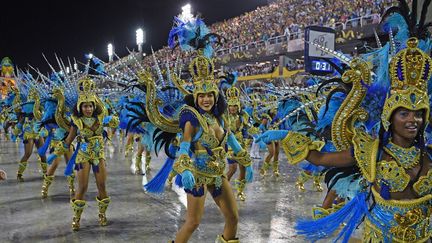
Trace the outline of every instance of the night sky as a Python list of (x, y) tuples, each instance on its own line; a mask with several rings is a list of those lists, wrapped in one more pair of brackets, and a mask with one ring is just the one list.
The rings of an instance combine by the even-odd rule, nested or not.
[(91, 52), (103, 60), (107, 62), (107, 44), (111, 42), (115, 47), (115, 52), (121, 57), (127, 55), (127, 49), (137, 49), (135, 42), (135, 30), (140, 27), (146, 31), (146, 42), (144, 46), (144, 52), (149, 53), (151, 45), (156, 50), (167, 44), (168, 33), (172, 25), (173, 16), (178, 15), (181, 11), (181, 7), (189, 2), (192, 6), (193, 14), (201, 13), (207, 25), (233, 17), (254, 9), (258, 6), (267, 4), (267, 0), (151, 0), (83, 1), (19, 1), (3, 1), (0, 16), (0, 58), (7, 56), (11, 57), (14, 64), (21, 68), (25, 67), (29, 64), (48, 72), (48, 67), (42, 56), (42, 52), (47, 56), (50, 62), (54, 62), (54, 52), (62, 58), (74, 57), (79, 61), (84, 62), (84, 54)]

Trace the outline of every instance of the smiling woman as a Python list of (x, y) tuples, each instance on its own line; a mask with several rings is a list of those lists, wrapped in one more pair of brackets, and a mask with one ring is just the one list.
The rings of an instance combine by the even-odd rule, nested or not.
[(108, 116), (107, 111), (102, 102), (95, 93), (95, 85), (92, 79), (87, 78), (83, 78), (78, 85), (80, 91), (77, 103), (75, 107), (74, 113), (71, 117), (72, 123), (69, 133), (64, 142), (64, 147), (69, 148), (73, 141), (78, 137), (78, 143), (72, 163), (75, 163), (75, 170), (77, 171), (78, 187), (75, 194), (70, 203), (74, 213), (72, 225), (73, 230), (79, 230), (81, 215), (86, 204), (85, 193), (87, 192), (90, 169), (91, 167), (95, 176), (98, 193), (96, 200), (98, 202), (99, 214), (99, 222), (101, 226), (107, 226), (106, 210), (111, 200), (107, 193), (105, 185), (107, 174), (105, 164), (104, 142), (103, 135), (104, 127), (117, 127), (119, 123), (118, 118), (114, 116)]
[[(280, 140), (290, 163), (295, 164), (305, 159), (314, 164), (330, 167), (344, 167), (355, 166), (359, 168), (357, 179), (360, 189), (354, 197), (344, 207), (329, 215), (313, 222), (299, 222), (297, 228), (301, 234), (305, 234), (312, 241), (334, 232), (338, 225), (344, 222), (348, 225), (338, 235), (347, 240), (358, 223), (365, 217), (364, 242), (381, 242), (391, 240), (397, 242), (425, 242), (432, 234), (432, 230), (428, 227), (431, 214), (430, 210), (432, 169), (430, 155), (427, 151), (426, 143), (424, 137), (426, 123), (429, 119), (430, 109), (429, 97), (426, 91), (431, 75), (430, 65), (432, 59), (418, 47), (420, 41), (416, 38), (409, 38), (406, 42), (407, 48), (402, 50), (392, 58), (389, 66), (391, 87), (383, 106), (379, 134), (377, 138), (358, 126), (354, 127), (355, 123), (366, 119), (355, 106), (364, 99), (347, 99), (342, 103), (333, 120), (332, 128), (336, 137), (340, 134), (342, 140), (337, 145), (340, 152), (328, 153), (319, 152), (320, 147), (318, 143), (299, 133), (290, 131), (283, 133), (267, 132), (260, 138), (265, 141)], [(354, 82), (353, 87), (347, 97), (366, 91), (355, 83), (370, 83), (370, 71), (365, 62), (355, 58), (350, 64), (353, 69), (345, 72), (341, 79), (347, 82)], [(338, 121), (339, 114), (350, 121), (351, 125)], [(373, 197), (373, 203), (369, 203), (369, 197)], [(358, 115), (347, 116), (348, 112)], [(347, 209), (352, 213), (345, 215)], [(350, 146), (344, 148), (345, 143)]]
[(392, 140), (399, 144), (403, 147), (408, 147), (412, 144), (414, 139), (421, 134), (419, 131), (424, 131), (425, 119), (425, 115), (427, 111), (423, 109), (419, 110), (410, 110), (406, 108), (401, 107), (396, 109), (392, 115), (391, 120), (391, 128), (393, 132)]

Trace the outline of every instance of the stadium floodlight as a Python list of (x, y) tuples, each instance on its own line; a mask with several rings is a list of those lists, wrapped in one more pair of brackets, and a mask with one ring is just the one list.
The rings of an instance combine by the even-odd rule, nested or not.
[(112, 62), (113, 60), (114, 48), (112, 44), (110, 42), (107, 47), (108, 54), (109, 58), (109, 62)]
[(93, 58), (93, 54), (91, 53), (89, 53), (88, 56), (89, 59), (92, 59)]
[(192, 13), (191, 12), (191, 6), (189, 3), (185, 5), (181, 8), (182, 10), (182, 14), (181, 12), (180, 19), (183, 20), (185, 22), (186, 22), (192, 19), (193, 17)]
[(142, 46), (144, 43), (144, 31), (140, 28), (136, 30), (136, 43), (138, 46), (138, 50), (141, 54), (142, 52)]
[(70, 68), (68, 67), (66, 67), (66, 73), (69, 74), (70, 72)]

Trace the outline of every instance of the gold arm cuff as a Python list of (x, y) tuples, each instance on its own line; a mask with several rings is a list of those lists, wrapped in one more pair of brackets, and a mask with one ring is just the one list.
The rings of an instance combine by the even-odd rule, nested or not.
[(176, 161), (173, 166), (174, 171), (175, 171), (179, 174), (183, 173), (186, 170), (194, 171), (194, 167), (193, 163), (191, 159), (188, 155), (184, 154), (182, 154)]
[(260, 133), (259, 132), (259, 128), (257, 127), (252, 127), (248, 129), (248, 133), (252, 135)]
[(294, 165), (306, 159), (308, 155), (311, 150), (320, 150), (326, 144), (322, 141), (313, 141), (306, 136), (299, 133), (290, 131), (287, 135), (281, 142), (282, 147), (287, 157), (289, 163)]
[(243, 149), (234, 156), (231, 158), (234, 160), (238, 163), (246, 167), (251, 165), (252, 161), (249, 155), (246, 150)]

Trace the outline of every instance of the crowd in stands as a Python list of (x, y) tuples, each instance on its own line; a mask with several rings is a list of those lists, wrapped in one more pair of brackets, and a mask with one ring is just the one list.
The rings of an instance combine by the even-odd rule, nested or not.
[(239, 76), (245, 76), (263, 74), (272, 73), (279, 63), (277, 62), (272, 62), (274, 63), (268, 62), (264, 62), (266, 63), (248, 64), (244, 65), (236, 67), (237, 68), (231, 68), (227, 71), (230, 71), (228, 72), (237, 71)]
[[(293, 37), (307, 26), (312, 25), (328, 26), (332, 27), (339, 23), (343, 23), (349, 19), (355, 19), (361, 16), (376, 14), (381, 14), (387, 8), (395, 4), (395, 0), (334, 0), (330, 1), (326, 0), (277, 0), (272, 3), (258, 8), (253, 11), (245, 13), (243, 15), (216, 23), (210, 26), (211, 31), (225, 37), (227, 41), (223, 44), (222, 48), (229, 48), (240, 45), (266, 40), (273, 37), (284, 35)], [(182, 59), (190, 56), (177, 50), (172, 51), (167, 46), (155, 52), (157, 60), (173, 62), (178, 58)], [(153, 65), (153, 59), (150, 54), (144, 59), (145, 64)], [(358, 21), (352, 21), (351, 26), (356, 27)]]

